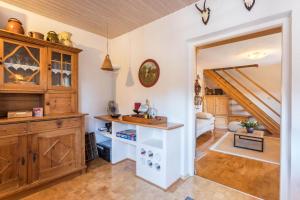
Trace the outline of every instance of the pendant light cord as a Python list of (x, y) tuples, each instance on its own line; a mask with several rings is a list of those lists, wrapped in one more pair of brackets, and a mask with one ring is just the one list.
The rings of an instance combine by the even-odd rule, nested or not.
[(106, 33), (107, 39), (107, 56), (108, 54), (108, 23), (106, 23), (106, 29), (107, 35)]

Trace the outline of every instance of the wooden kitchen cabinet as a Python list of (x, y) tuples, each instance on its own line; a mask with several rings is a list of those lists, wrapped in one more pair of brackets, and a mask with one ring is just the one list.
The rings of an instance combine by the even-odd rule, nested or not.
[(204, 111), (212, 114), (215, 114), (215, 96), (207, 96), (209, 95), (205, 96), (204, 101)]
[(227, 96), (215, 95), (206, 95), (204, 99), (204, 111), (210, 113), (214, 115), (228, 115), (229, 105), (229, 99)]
[(46, 94), (45, 95), (45, 113), (46, 115), (51, 114), (73, 113), (77, 112), (77, 95), (73, 93), (48, 93)]
[(229, 104), (229, 100), (227, 96), (215, 96), (215, 115), (228, 115)]
[(30, 182), (39, 181), (44, 179), (48, 179), (55, 176), (67, 174), (75, 170), (78, 165), (76, 161), (81, 159), (79, 152), (80, 145), (77, 145), (80, 139), (81, 128), (74, 128), (72, 129), (65, 129), (49, 131), (36, 134), (31, 136), (31, 153), (30, 155), (32, 164), (31, 165), (31, 173), (32, 171)]
[(24, 42), (16, 41), (8, 39), (0, 39), (0, 64), (1, 62), (0, 71), (0, 89), (7, 91), (37, 91), (45, 91), (46, 87), (46, 77), (47, 79), (46, 70), (46, 56), (47, 50), (45, 47), (37, 45)]
[(75, 172), (80, 172), (87, 167), (85, 166), (84, 143), (84, 115), (80, 114), (74, 114), (69, 117), (66, 116), (62, 118), (56, 117), (52, 120), (48, 120), (49, 117), (40, 118), (37, 122), (35, 118), (29, 118), (23, 119), (25, 123), (15, 123), (11, 122), (7, 124), (2, 124), (4, 120), (0, 120), (0, 199), (35, 186), (43, 184), (53, 180)]
[(48, 48), (48, 87), (49, 89), (58, 90), (76, 90), (77, 88), (77, 54), (72, 53), (67, 51), (60, 50), (52, 48)]
[(0, 125), (0, 185), (0, 193), (7, 193), (18, 189), (23, 186), (27, 183), (27, 137), (22, 135), (26, 133), (26, 124), (18, 124), (17, 126), (7, 125)]
[[(86, 169), (85, 158), (85, 127), (84, 114), (78, 113), (78, 106), (77, 102), (78, 96), (77, 75), (78, 77), (78, 54), (82, 51), (80, 49), (29, 37), (24, 35), (11, 33), (4, 30), (0, 30), (0, 149), (0, 199), (3, 199), (52, 181), (73, 173), (82, 173)], [(9, 111), (18, 112), (31, 111), (35, 108), (43, 107), (43, 116), (36, 117), (16, 118), (7, 118)]]
[(227, 96), (221, 95), (206, 95), (204, 98), (204, 111), (213, 114), (215, 117), (215, 126), (216, 128), (220, 128), (222, 129), (227, 128), (229, 111), (229, 99)]

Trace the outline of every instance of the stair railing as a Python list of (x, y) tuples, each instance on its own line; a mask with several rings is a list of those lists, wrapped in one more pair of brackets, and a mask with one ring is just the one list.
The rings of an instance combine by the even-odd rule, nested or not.
[(245, 78), (262, 91), (269, 96), (274, 100), (279, 103), (280, 103), (280, 100), (279, 100), (273, 95), (260, 85), (244, 73), (239, 69), (242, 68), (257, 67), (259, 66), (255, 64), (253, 65), (249, 65), (233, 67), (223, 68), (219, 68), (212, 70), (215, 71), (217, 74), (217, 71), (221, 71), (223, 73), (236, 83), (247, 92), (250, 94), (267, 108), (277, 116), (280, 117), (280, 114), (266, 103), (263, 99), (258, 96), (242, 83), (229, 73), (225, 70), (232, 70), (232, 69), (236, 70), (239, 74)]

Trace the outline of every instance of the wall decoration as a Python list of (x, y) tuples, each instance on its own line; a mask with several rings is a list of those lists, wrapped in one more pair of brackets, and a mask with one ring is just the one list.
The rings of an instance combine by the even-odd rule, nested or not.
[[(206, 0), (204, 2), (203, 9), (202, 9), (196, 4), (195, 3), (195, 7), (200, 11), (203, 23), (204, 23), (206, 26), (210, 18), (210, 8), (206, 8)], [(248, 0), (244, 0), (246, 1)]]
[(200, 95), (201, 90), (201, 86), (199, 82), (200, 81), (200, 77), (198, 74), (194, 84), (194, 93), (195, 91), (194, 104), (196, 106), (200, 106), (202, 103), (202, 97)]
[(7, 31), (19, 34), (24, 34), (24, 29), (22, 25), (21, 21), (15, 18), (10, 18), (9, 17), (8, 22), (6, 26), (6, 29)]
[(250, 11), (253, 7), (255, 3), (255, 0), (243, 0), (244, 2), (244, 4), (248, 11)]
[(139, 76), (140, 83), (145, 87), (151, 87), (154, 85), (155, 85), (159, 78), (160, 73), (160, 69), (159, 66), (155, 60), (151, 59), (147, 59), (142, 63), (140, 67), (138, 76)]

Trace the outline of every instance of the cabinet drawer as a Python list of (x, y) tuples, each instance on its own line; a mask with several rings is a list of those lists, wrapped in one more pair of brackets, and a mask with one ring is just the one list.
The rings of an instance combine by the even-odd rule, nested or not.
[(80, 118), (69, 118), (67, 119), (61, 119), (46, 121), (36, 122), (32, 122), (30, 126), (30, 131), (35, 133), (38, 132), (42, 132), (54, 130), (60, 129), (73, 128), (79, 127), (81, 126), (81, 122)]
[(18, 124), (14, 124), (0, 125), (0, 137), (2, 136), (13, 135), (17, 135), (27, 133), (27, 124), (25, 123), (22, 123)]
[(45, 114), (47, 115), (51, 114), (55, 114), (72, 113), (77, 112), (76, 94), (70, 93), (52, 93), (50, 94), (46, 94), (45, 97)]

